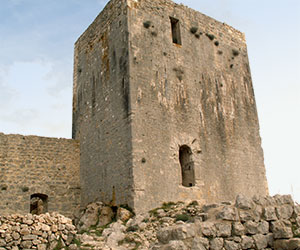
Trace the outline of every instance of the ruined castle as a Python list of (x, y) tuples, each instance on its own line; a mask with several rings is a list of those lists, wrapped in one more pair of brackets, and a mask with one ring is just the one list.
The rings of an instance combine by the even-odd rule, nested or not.
[(153, 208), (166, 201), (195, 200), (202, 202), (216, 202), (233, 199), (240, 193), (250, 196), (255, 194), (266, 195), (268, 191), (257, 114), (244, 34), (227, 25), (182, 5), (176, 4), (169, 0), (111, 0), (75, 44), (73, 100), (73, 139), (61, 139), (30, 136), (0, 134), (0, 214), (36, 212), (40, 209), (37, 201), (42, 202), (42, 211), (56, 211), (69, 216), (79, 207), (98, 200), (115, 206), (125, 204), (139, 212)]

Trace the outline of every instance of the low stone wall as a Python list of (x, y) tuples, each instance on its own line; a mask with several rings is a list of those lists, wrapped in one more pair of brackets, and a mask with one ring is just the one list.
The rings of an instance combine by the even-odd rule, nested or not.
[(43, 198), (43, 213), (48, 212), (58, 212), (66, 216), (71, 216), (80, 204), (80, 187), (79, 170), (80, 172), (79, 159), (80, 155), (79, 148), (79, 142), (75, 140), (59, 138), (53, 138), (34, 136), (25, 136), (12, 134), (6, 135), (0, 132), (0, 215), (8, 215), (14, 213), (25, 214), (30, 212), (34, 212), (33, 198)]
[(165, 203), (159, 208), (134, 216), (128, 209), (120, 207), (119, 208), (106, 206), (100, 202), (90, 204), (79, 215), (75, 216), (79, 233), (76, 233), (75, 226), (71, 224), (71, 220), (59, 214), (44, 214), (39, 216), (30, 214), (25, 216), (15, 215), (0, 217), (0, 250), (36, 249), (41, 250), (78, 250), (82, 249), (115, 250), (139, 249), (144, 250), (226, 250), (249, 249), (266, 249), (287, 250), (300, 249), (300, 205), (294, 203), (290, 196), (278, 196), (271, 197), (255, 197), (251, 199), (239, 195), (234, 202), (224, 202), (219, 204), (199, 205), (197, 201), (187, 204), (181, 202), (175, 203), (171, 202)]
[(195, 223), (182, 223), (159, 230), (157, 234), (158, 243), (152, 250), (181, 249), (213, 249), (211, 250), (226, 249), (230, 250), (239, 249), (300, 249), (300, 205), (295, 205), (290, 196), (278, 196), (271, 197), (257, 197), (252, 199), (248, 199), (242, 196), (237, 197), (235, 204), (226, 203), (203, 206), (198, 213), (197, 206), (189, 206), (190, 212), (195, 213)]
[(48, 249), (60, 249), (71, 244), (76, 234), (75, 226), (72, 224), (72, 220), (56, 213), (36, 215), (29, 214), (25, 215), (18, 215), (4, 216), (0, 217), (0, 250), (8, 250), (31, 249), (45, 250)]

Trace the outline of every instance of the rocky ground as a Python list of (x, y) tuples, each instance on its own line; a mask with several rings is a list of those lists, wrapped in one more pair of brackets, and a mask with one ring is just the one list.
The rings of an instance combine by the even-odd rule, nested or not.
[(85, 210), (78, 214), (73, 222), (78, 226), (76, 230), (70, 219), (57, 214), (46, 214), (38, 216), (34, 215), (1, 217), (0, 234), (0, 250), (35, 249), (43, 250), (48, 249), (54, 250), (63, 249), (75, 250), (84, 249), (122, 250), (129, 249), (174, 250), (195, 250), (210, 249), (214, 250), (255, 249), (300, 249), (300, 206), (294, 203), (290, 196), (277, 196), (271, 197), (256, 197), (249, 199), (243, 196), (238, 196), (235, 202), (226, 202), (201, 206), (195, 201), (189, 204), (179, 203), (166, 203), (161, 207), (144, 214), (134, 215), (129, 208), (121, 207), (109, 207), (99, 203), (90, 204)]

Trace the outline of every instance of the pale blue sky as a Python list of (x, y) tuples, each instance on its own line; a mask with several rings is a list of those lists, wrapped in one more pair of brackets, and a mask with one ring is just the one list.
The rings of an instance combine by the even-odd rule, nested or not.
[[(72, 72), (73, 68), (73, 44), (103, 8), (107, 1), (102, 0), (2, 0), (0, 10), (0, 132), (8, 133), (31, 134), (54, 137), (71, 137)], [(300, 26), (300, 0), (182, 0), (175, 2), (180, 2), (216, 19), (233, 26), (246, 34), (250, 63), (260, 122), (261, 132), (270, 193), (291, 193), (298, 202), (300, 202), (300, 161), (298, 155), (300, 139)]]

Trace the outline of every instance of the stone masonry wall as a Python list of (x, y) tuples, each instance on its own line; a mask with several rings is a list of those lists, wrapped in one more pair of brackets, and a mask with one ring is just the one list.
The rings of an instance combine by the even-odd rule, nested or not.
[[(188, 203), (179, 202), (175, 203), (171, 202), (165, 203), (160, 207), (145, 213), (136, 215), (128, 220), (129, 216), (123, 216), (127, 213), (122, 212), (116, 222), (111, 224), (104, 229), (96, 225), (86, 234), (79, 236), (82, 241), (81, 247), (89, 246), (92, 249), (107, 249), (124, 250), (128, 249), (175, 250), (227, 250), (250, 249), (300, 250), (300, 206), (294, 203), (290, 195), (286, 195), (270, 197), (255, 196), (251, 198), (239, 194), (234, 201), (216, 203), (201, 205), (196, 201)], [(90, 210), (87, 209), (83, 217), (89, 223), (94, 216), (96, 210), (92, 211), (90, 205)], [(93, 219), (96, 224), (100, 219)], [(93, 208), (98, 207), (94, 203)], [(102, 211), (97, 213), (102, 215)]]
[(0, 207), (1, 215), (16, 213), (30, 213), (30, 201), (31, 195), (38, 194), (48, 195), (48, 211), (55, 211), (68, 216), (71, 216), (80, 203), (79, 159), (79, 143), (75, 140), (40, 137), (36, 136), (8, 135), (0, 133)]
[(243, 249), (270, 249), (285, 250), (300, 249), (300, 206), (294, 203), (290, 196), (283, 196), (277, 195), (273, 197), (261, 197), (257, 196), (252, 199), (241, 195), (236, 198), (235, 203), (226, 203), (206, 205), (197, 213), (197, 205), (192, 203), (188, 206), (186, 210), (195, 215), (201, 218), (201, 222), (189, 223), (183, 223), (162, 229), (158, 231), (157, 236), (159, 243), (153, 250), (178, 249), (190, 249), (194, 250), (199, 249), (209, 249), (213, 250), (224, 249), (228, 250)]
[(73, 138), (80, 140), (80, 146), (81, 156), (80, 160), (81, 170), (82, 206), (86, 206), (90, 202), (100, 200), (109, 203), (113, 201), (119, 204), (126, 203), (132, 206), (132, 187), (130, 109), (130, 105), (128, 70), (128, 42), (127, 9), (124, 0), (114, 0), (109, 2), (105, 8), (78, 40), (75, 45), (73, 103)]
[(180, 202), (176, 203), (172, 202), (165, 203), (160, 207), (145, 213), (134, 215), (123, 207), (118, 208), (115, 217), (111, 208), (98, 202), (89, 204), (79, 215), (76, 226), (78, 230), (71, 224), (71, 220), (56, 213), (47, 213), (39, 216), (29, 214), (21, 216), (20, 215), (0, 216), (0, 250), (36, 249), (41, 250), (52, 250), (56, 249), (75, 250), (83, 249), (120, 250), (137, 249), (144, 250), (148, 249), (155, 250), (223, 250), (253, 249), (300, 250), (300, 206), (294, 203), (291, 197), (287, 195), (270, 197), (264, 197), (256, 196), (251, 198), (240, 195), (234, 201), (201, 205), (196, 201), (189, 203)]
[[(266, 195), (268, 191), (262, 152), (258, 120), (244, 34), (201, 13), (168, 0), (146, 0), (140, 1), (128, 0), (128, 13), (130, 81), (130, 90), (132, 114), (132, 137), (134, 192), (134, 207), (138, 210), (144, 210), (157, 206), (158, 202), (196, 199), (205, 202), (216, 202), (222, 200), (233, 200), (237, 194), (241, 193), (251, 196), (255, 194)], [(179, 159), (179, 148), (184, 145), (190, 148), (190, 159), (194, 166), (195, 176), (195, 186), (188, 187), (182, 185), (182, 172)], [(177, 20), (180, 30), (181, 44), (172, 42), (171, 20)]]

